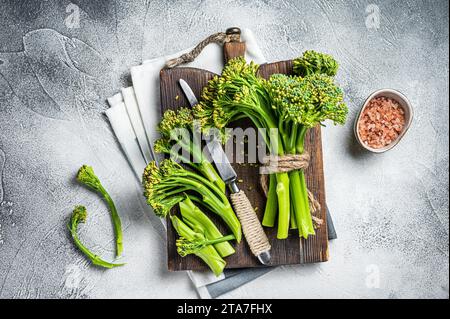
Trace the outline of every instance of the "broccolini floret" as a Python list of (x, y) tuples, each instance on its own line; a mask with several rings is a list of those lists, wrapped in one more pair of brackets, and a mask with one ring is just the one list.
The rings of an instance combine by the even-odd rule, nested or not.
[(267, 82), (267, 89), (272, 102), (272, 106), (283, 120), (289, 124), (299, 124), (311, 128), (326, 120), (330, 120), (337, 124), (344, 124), (348, 110), (343, 100), (343, 91), (334, 83), (334, 79), (324, 74), (312, 74), (303, 78), (281, 74), (276, 74), (271, 76)]
[(327, 54), (321, 53), (312, 50), (308, 50), (303, 53), (303, 56), (298, 58), (294, 59), (293, 63), (293, 67), (294, 73), (298, 75), (303, 77), (308, 75), (317, 73), (320, 74), (325, 74), (329, 76), (335, 76), (338, 70), (339, 66), (337, 62), (332, 56)]
[[(156, 142), (154, 146), (157, 153), (163, 153), (168, 155), (175, 160), (180, 160), (184, 163), (192, 167), (198, 171), (210, 181), (217, 185), (225, 193), (225, 184), (218, 174), (213, 166), (203, 154), (201, 146), (201, 141), (195, 139), (195, 135), (194, 118), (192, 109), (183, 107), (177, 110), (168, 110), (164, 112), (163, 117), (157, 128), (161, 136)], [(180, 146), (184, 151), (185, 155), (181, 154), (175, 147)], [(192, 157), (186, 157), (186, 153)]]

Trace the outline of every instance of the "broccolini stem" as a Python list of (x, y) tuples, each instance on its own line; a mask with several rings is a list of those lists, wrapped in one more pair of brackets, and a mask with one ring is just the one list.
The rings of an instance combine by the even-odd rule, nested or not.
[[(299, 171), (294, 171), (289, 174), (292, 186), (291, 189), (292, 198), (294, 205), (294, 212), (298, 229), (299, 229), (299, 236), (306, 239), (310, 235), (314, 235), (315, 233), (312, 221), (309, 204), (309, 200), (307, 190), (306, 182), (303, 170)], [(302, 154), (304, 151), (304, 144), (305, 138), (308, 128), (304, 126), (302, 126), (299, 131), (296, 143), (296, 149), (297, 153)]]
[(100, 190), (102, 194), (110, 209), (112, 220), (113, 221), (116, 238), (116, 257), (118, 257), (122, 254), (123, 248), (123, 237), (121, 221), (119, 216), (115, 205), (112, 199), (106, 190), (102, 187), (101, 186)]
[(218, 238), (210, 240), (205, 241), (206, 245), (214, 245), (220, 243), (231, 241), (236, 239), (234, 235), (232, 234), (231, 234)]
[[(196, 252), (195, 255), (202, 259), (210, 268), (216, 276), (220, 275), (225, 267), (226, 263), (220, 256), (217, 252), (213, 246), (209, 245)], [(177, 217), (175, 216), (170, 216), (172, 224), (179, 236), (183, 237), (189, 240), (195, 240), (197, 233), (190, 228)]]
[(302, 231), (298, 234), (303, 238), (307, 239), (309, 235), (314, 235), (315, 232), (310, 211), (308, 194), (307, 191), (306, 180), (303, 171), (298, 171), (296, 172), (300, 182), (300, 191), (299, 193), (303, 195), (302, 198), (303, 208), (300, 212), (300, 216), (296, 215), (298, 227)]
[(294, 214), (297, 226), (299, 230), (299, 234), (305, 234), (305, 226), (304, 228), (305, 223), (305, 219), (309, 212), (309, 208), (308, 199), (306, 193), (306, 203), (300, 176), (304, 173), (301, 171), (293, 171), (289, 173), (290, 180), (291, 192), (293, 207)]
[(224, 194), (226, 190), (226, 186), (224, 182), (219, 175), (211, 163), (204, 159), (201, 164), (200, 163), (199, 169), (205, 177), (207, 177), (209, 181), (213, 183), (214, 183)]
[[(182, 163), (186, 164), (202, 173), (207, 179), (215, 184), (225, 193), (226, 188), (225, 184), (216, 171), (212, 165), (212, 164), (202, 157), (198, 162), (194, 162), (170, 149), (170, 151), (166, 152), (172, 159), (179, 159)], [(197, 156), (193, 154), (194, 157)]]
[(219, 215), (225, 222), (236, 237), (237, 242), (240, 242), (242, 235), (241, 225), (230, 204), (225, 194), (220, 191), (215, 185), (203, 177), (191, 172), (186, 172), (186, 177), (178, 177), (174, 178), (179, 184), (186, 185), (190, 185), (192, 189), (202, 195), (203, 199), (202, 204), (207, 206), (211, 211)]
[(290, 154), (295, 154), (296, 150), (296, 143), (298, 128), (299, 128), (298, 124), (293, 123), (292, 126), (291, 136), (288, 140), (287, 146), (289, 155)]
[[(298, 229), (298, 228), (295, 216), (294, 209), (294, 197), (293, 195), (291, 201), (290, 218), (290, 229)], [(292, 188), (292, 183), (290, 183), (290, 187)]]
[[(181, 215), (184, 222), (193, 229), (200, 232), (205, 234), (206, 239), (213, 240), (219, 238), (223, 238), (222, 234), (208, 216), (201, 211), (191, 200), (190, 195), (188, 195), (184, 201), (179, 203)], [(218, 252), (222, 257), (226, 257), (234, 253), (235, 251), (231, 244), (226, 241), (215, 244), (214, 246)], [(233, 234), (233, 239), (235, 238)]]
[(197, 167), (189, 159), (177, 153), (171, 149), (170, 150), (170, 151), (165, 154), (169, 155), (173, 160), (178, 159), (176, 160), (181, 160), (181, 162), (189, 165), (193, 167)]
[(288, 237), (289, 226), (290, 210), (290, 202), (289, 185), (290, 181), (287, 173), (277, 173), (276, 176), (277, 183), (276, 187), (276, 191), (278, 200), (278, 206), (279, 210), (278, 215), (278, 226), (277, 239), (284, 239)]
[[(278, 224), (277, 239), (284, 239), (288, 237), (289, 227), (290, 227), (291, 205), (291, 194), (289, 173), (277, 173), (276, 176), (277, 185), (276, 186), (276, 192), (278, 199)], [(278, 151), (278, 155), (284, 155), (285, 152), (290, 153), (295, 153), (295, 147), (291, 147), (295, 144), (295, 138), (297, 129), (295, 128), (294, 133), (290, 136), (286, 133), (281, 135), (281, 139), (283, 144), (281, 147), (282, 151)], [(267, 219), (271, 218), (270, 214)], [(294, 138), (290, 137), (294, 135)], [(285, 150), (283, 147), (284, 144)], [(295, 123), (294, 127), (296, 127)]]
[(298, 154), (303, 154), (304, 150), (304, 143), (306, 134), (308, 130), (308, 128), (304, 126), (301, 126), (300, 130), (299, 130), (296, 142), (296, 150)]
[(211, 190), (221, 201), (224, 205), (228, 205), (229, 207), (229, 202), (227, 197), (225, 193), (221, 191), (221, 190), (218, 186), (211, 182), (207, 179), (197, 174), (187, 171), (187, 175), (197, 180)]
[(276, 218), (278, 205), (277, 200), (276, 186), (277, 182), (275, 174), (270, 174), (269, 177), (269, 187), (267, 195), (267, 199), (266, 204), (262, 225), (268, 227), (274, 227)]

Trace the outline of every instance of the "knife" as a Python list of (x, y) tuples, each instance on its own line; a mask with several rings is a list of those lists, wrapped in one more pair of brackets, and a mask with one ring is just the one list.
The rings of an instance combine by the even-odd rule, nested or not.
[[(224, 151), (220, 142), (216, 136), (210, 135), (206, 137), (206, 145), (216, 167), (218, 172), (225, 184), (229, 186), (231, 194), (230, 197), (234, 209), (241, 223), (244, 235), (252, 253), (255, 255), (262, 264), (266, 265), (270, 264), (271, 257), (270, 252), (271, 246), (259, 220), (253, 208), (244, 191), (239, 189), (237, 182), (237, 175), (230, 163)], [(198, 102), (197, 98), (186, 81), (180, 78), (179, 82), (182, 89), (191, 106), (195, 106)]]

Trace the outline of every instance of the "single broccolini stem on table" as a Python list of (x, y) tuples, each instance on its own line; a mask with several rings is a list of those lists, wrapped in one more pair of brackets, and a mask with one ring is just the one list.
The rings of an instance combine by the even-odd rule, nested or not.
[[(216, 241), (214, 240), (221, 239), (224, 238), (222, 234), (208, 216), (201, 211), (191, 200), (187, 195), (186, 199), (179, 204), (180, 207), (180, 211), (183, 221), (196, 232), (203, 233), (206, 239), (210, 241), (215, 241), (213, 244), (215, 248), (222, 257), (226, 257), (235, 253), (235, 251), (231, 244), (227, 241), (222, 240)], [(231, 235), (234, 237), (228, 240), (235, 239), (234, 235)]]
[[(208, 245), (194, 252), (194, 254), (203, 260), (213, 272), (218, 277), (223, 271), (226, 265), (226, 263), (212, 245)], [(171, 223), (179, 236), (191, 241), (198, 239), (204, 239), (203, 234), (194, 231), (180, 219), (175, 216), (170, 216)]]
[(79, 223), (85, 223), (87, 216), (87, 212), (85, 206), (76, 206), (72, 214), (69, 222), (67, 226), (70, 232), (75, 244), (86, 257), (95, 265), (106, 268), (111, 268), (118, 267), (124, 265), (123, 263), (118, 264), (112, 263), (105, 261), (95, 254), (90, 251), (80, 240), (77, 233), (77, 230)]
[(108, 192), (106, 190), (102, 185), (99, 179), (95, 174), (92, 167), (84, 165), (79, 169), (77, 176), (77, 180), (81, 183), (85, 185), (102, 195), (109, 207), (111, 215), (112, 220), (114, 225), (114, 229), (116, 238), (116, 257), (121, 256), (123, 249), (123, 235), (122, 230), (121, 221), (114, 203)]

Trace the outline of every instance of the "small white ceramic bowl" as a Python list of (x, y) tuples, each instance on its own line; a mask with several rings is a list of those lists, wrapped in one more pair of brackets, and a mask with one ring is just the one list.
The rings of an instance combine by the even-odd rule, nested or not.
[[(374, 92), (367, 98), (362, 107), (355, 121), (354, 126), (354, 133), (359, 144), (364, 148), (369, 151), (376, 153), (382, 153), (387, 151), (393, 148), (403, 137), (409, 128), (412, 122), (413, 116), (413, 111), (412, 106), (408, 99), (403, 94), (398, 91), (391, 89), (381, 89)], [(405, 125), (402, 132), (398, 136), (395, 141), (394, 141), (382, 148), (376, 149), (369, 146), (364, 143), (360, 137), (358, 130), (358, 124), (363, 112), (367, 106), (370, 101), (374, 98), (380, 97), (382, 96), (394, 99), (398, 102), (403, 109), (405, 113)]]

